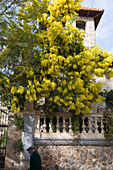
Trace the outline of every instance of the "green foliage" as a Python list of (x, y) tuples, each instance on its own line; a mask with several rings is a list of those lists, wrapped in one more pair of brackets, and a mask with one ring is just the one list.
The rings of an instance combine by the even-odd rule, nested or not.
[(107, 92), (106, 99), (106, 101), (112, 104), (113, 104), (113, 90), (109, 90), (111, 91)]
[(76, 116), (72, 117), (72, 120), (71, 121), (73, 134), (77, 136), (78, 138), (79, 136), (80, 126), (81, 120), (81, 116), (83, 115), (78, 115), (80, 116)]
[(23, 140), (19, 139), (13, 144), (14, 149), (18, 152), (24, 151), (23, 150), (23, 146), (22, 141)]
[(1, 132), (2, 133), (3, 133), (0, 137), (0, 145), (2, 146), (6, 146), (7, 138), (7, 128), (3, 128)]
[(18, 128), (22, 130), (23, 128), (24, 123), (23, 118), (22, 118), (16, 114), (15, 113), (14, 119), (14, 123)]
[(113, 113), (109, 112), (108, 111), (105, 115), (104, 126), (105, 124), (105, 131), (104, 135), (106, 140), (111, 140), (112, 139), (113, 141)]
[(7, 33), (8, 30), (9, 32), (9, 28), (8, 28), (11, 24), (16, 23), (18, 14), (18, 10), (21, 4), (22, 7), (22, 2), (26, 1), (24, 0), (0, 0), (0, 51), (2, 51), (4, 47), (4, 44), (5, 46), (8, 42), (6, 38), (7, 36), (8, 31)]
[(113, 104), (113, 90), (108, 91), (104, 89), (104, 91), (99, 94), (102, 95), (105, 99), (107, 103), (112, 104)]
[(54, 125), (52, 125), (52, 128), (53, 132), (56, 132), (56, 126)]

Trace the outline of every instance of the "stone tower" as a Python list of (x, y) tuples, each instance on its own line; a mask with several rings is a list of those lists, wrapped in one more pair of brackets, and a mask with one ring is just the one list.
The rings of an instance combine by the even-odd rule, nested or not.
[(84, 34), (84, 45), (90, 47), (94, 46), (96, 45), (96, 41), (95, 32), (97, 27), (104, 12), (104, 9), (100, 9), (87, 7), (81, 7), (83, 8), (79, 10), (78, 13), (80, 17), (79, 18), (75, 23), (75, 26), (79, 28), (79, 29), (83, 29), (85, 33)]

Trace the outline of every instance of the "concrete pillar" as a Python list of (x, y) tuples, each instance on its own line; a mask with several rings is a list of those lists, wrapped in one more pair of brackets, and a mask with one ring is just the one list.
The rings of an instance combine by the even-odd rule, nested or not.
[(20, 164), (21, 168), (19, 169), (24, 170), (29, 167), (29, 157), (30, 159), (28, 152), (27, 153), (27, 148), (34, 145), (34, 117), (35, 111), (33, 109), (33, 102), (31, 102), (27, 101), (26, 104), (26, 111), (23, 112), (24, 128), (22, 134), (23, 151), (23, 153), (21, 153), (20, 158)]

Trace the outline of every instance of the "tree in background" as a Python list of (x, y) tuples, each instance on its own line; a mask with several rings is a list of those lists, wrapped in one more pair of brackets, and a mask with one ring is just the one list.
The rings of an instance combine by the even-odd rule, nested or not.
[(0, 71), (1, 93), (2, 99), (7, 100), (11, 103), (11, 110), (16, 113), (19, 112), (25, 108), (25, 101), (38, 101), (42, 98), (48, 98), (49, 103), (43, 105), (48, 114), (55, 111), (59, 111), (59, 106), (64, 111), (74, 112), (77, 115), (81, 113), (86, 115), (92, 107), (92, 103), (100, 103), (104, 98), (99, 94), (103, 85), (102, 83), (97, 83), (95, 78), (96, 76), (101, 77), (105, 74), (108, 79), (113, 75), (113, 71), (109, 67), (112, 63), (113, 58), (112, 54), (98, 48), (99, 47), (88, 48), (84, 46), (82, 35), (84, 33), (77, 28), (72, 26), (73, 21), (76, 19), (77, 15), (76, 11), (81, 8), (80, 2), (83, 0), (53, 0), (50, 4), (49, 0), (44, 0), (40, 1), (36, 0), (29, 0), (22, 2), (16, 17), (16, 22), (13, 22), (7, 25), (7, 32), (5, 35), (6, 44), (1, 51), (0, 58), (1, 69)]
[(17, 13), (19, 8), (23, 1), (24, 2), (27, 0), (1, 0), (0, 3), (0, 50), (4, 49), (3, 48), (4, 43), (6, 46), (6, 41), (5, 37), (6, 31), (7, 30), (9, 25), (13, 24), (13, 22), (16, 22), (17, 17)]
[[(17, 16), (18, 18), (18, 12), (20, 5), (26, 0), (1, 0), (0, 3), (0, 51), (1, 53), (6, 46), (7, 48), (7, 44), (9, 43), (8, 37), (10, 24), (11, 25), (12, 25), (16, 23), (18, 19)], [(8, 102), (6, 101), (10, 99), (9, 90), (9, 88), (8, 90), (6, 85), (6, 87), (1, 85), (0, 88), (0, 99), (1, 97), (3, 101), (4, 100), (5, 104)], [(9, 65), (8, 67), (7, 63), (3, 63), (3, 61), (1, 57), (0, 66), (0, 77), (2, 78), (4, 72), (6, 75), (7, 76), (6, 72), (8, 72)], [(6, 68), (7, 66), (7, 70)]]

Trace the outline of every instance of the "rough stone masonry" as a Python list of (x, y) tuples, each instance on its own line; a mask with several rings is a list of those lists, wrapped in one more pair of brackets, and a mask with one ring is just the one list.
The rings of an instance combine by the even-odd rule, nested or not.
[(113, 146), (39, 146), (38, 151), (40, 153), (42, 160), (42, 169), (45, 170), (113, 170)]

